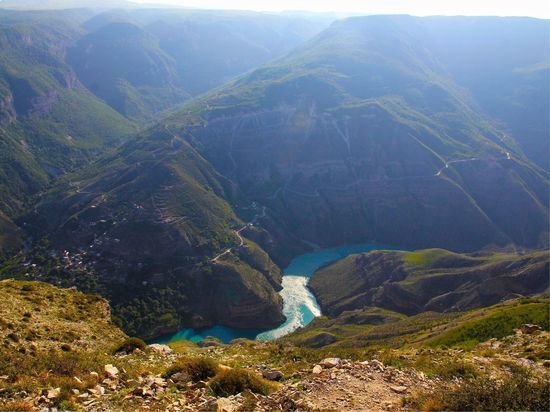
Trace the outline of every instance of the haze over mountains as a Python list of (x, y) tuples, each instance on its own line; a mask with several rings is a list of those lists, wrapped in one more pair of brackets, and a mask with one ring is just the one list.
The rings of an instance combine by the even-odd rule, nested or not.
[[(24, 275), (103, 294), (112, 303), (116, 320), (129, 333), (151, 338), (187, 326), (273, 327), (282, 322), (281, 269), (295, 256), (316, 247), (375, 242), (412, 250), (435, 247), (464, 252), (503, 248), (519, 250), (548, 248), (549, 238), (548, 182), (550, 49), (548, 43), (549, 21), (528, 18), (369, 16), (329, 22), (321, 17), (231, 12), (142, 9), (95, 11), (78, 9), (52, 12), (0, 11), (0, 194), (0, 250), (7, 262), (1, 276)], [(546, 289), (540, 276), (538, 282), (520, 284), (527, 295)], [(430, 308), (431, 295), (416, 303), (414, 312)], [(436, 308), (450, 311), (454, 302)], [(479, 300), (474, 306), (497, 303)]]

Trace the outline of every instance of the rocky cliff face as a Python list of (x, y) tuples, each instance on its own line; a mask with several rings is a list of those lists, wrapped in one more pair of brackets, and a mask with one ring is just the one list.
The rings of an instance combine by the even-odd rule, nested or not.
[[(303, 107), (280, 107), (264, 111), (210, 118), (207, 127), (192, 129), (188, 131), (205, 146), (204, 153), (220, 172), (236, 181), (245, 194), (267, 206), (271, 216), (283, 224), (286, 231), (297, 238), (324, 246), (363, 242), (370, 240), (412, 248), (438, 245), (458, 250), (475, 250), (491, 243), (501, 244), (515, 243), (533, 247), (544, 242), (542, 229), (547, 219), (543, 203), (548, 190), (541, 176), (497, 148), (488, 147), (476, 155), (456, 154), (439, 155), (436, 150), (449, 150), (437, 134), (427, 128), (418, 128), (399, 120), (381, 105), (373, 103), (361, 109), (334, 114), (321, 111), (314, 104)], [(525, 186), (534, 187), (532, 192), (524, 191)], [(529, 209), (528, 214), (518, 212)]]
[(317, 298), (323, 312), (331, 316), (338, 316), (343, 312), (375, 306), (407, 314), (414, 314), (430, 311), (444, 312), (453, 311), (463, 311), (483, 306), (488, 306), (513, 297), (531, 295), (543, 292), (549, 287), (547, 274), (550, 267), (550, 255), (546, 251), (520, 255), (491, 254), (485, 255), (469, 255), (457, 254), (438, 249), (410, 252), (373, 252), (366, 254), (353, 255), (317, 271), (311, 279), (310, 286)]

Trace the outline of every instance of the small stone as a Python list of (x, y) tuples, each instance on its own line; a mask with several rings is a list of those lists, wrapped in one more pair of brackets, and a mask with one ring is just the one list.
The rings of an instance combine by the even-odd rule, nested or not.
[(188, 374), (181, 372), (177, 372), (171, 376), (172, 381), (176, 383), (180, 382), (186, 382), (190, 380), (190, 378)]
[(93, 371), (91, 373), (90, 371), (90, 376), (97, 378), (99, 377), (99, 374), (97, 372)]
[(539, 326), (534, 324), (523, 324), (521, 328), (521, 332), (524, 334), (531, 334), (537, 331), (539, 331), (543, 329)]
[(46, 398), (49, 399), (55, 399), (59, 396), (61, 392), (61, 388), (54, 388), (56, 389), (51, 389), (47, 390)]
[(383, 372), (385, 369), (385, 368), (382, 362), (379, 361), (375, 359), (371, 361), (370, 364), (372, 366), (376, 369)]
[(279, 381), (284, 377), (283, 373), (277, 370), (263, 370), (262, 373), (263, 378), (273, 381)]
[(104, 370), (108, 377), (112, 379), (116, 379), (118, 375), (119, 371), (116, 367), (110, 364), (104, 366)]
[(225, 371), (230, 370), (233, 368), (231, 367), (223, 364), (219, 364), (218, 367), (218, 369), (221, 371)]
[(96, 385), (94, 388), (96, 394), (99, 395), (104, 395), (105, 393), (105, 389), (104, 387), (100, 385)]
[(216, 412), (236, 412), (237, 410), (237, 406), (233, 404), (231, 400), (227, 398), (218, 398), (216, 402)]
[(340, 363), (341, 362), (340, 358), (326, 358), (320, 362), (320, 365), (325, 368), (330, 368), (337, 367)]
[(323, 369), (322, 366), (318, 365), (315, 365), (313, 368), (312, 373), (314, 374), (318, 374), (322, 373)]
[(407, 392), (408, 388), (405, 386), (393, 386), (394, 385), (390, 386), (390, 388), (391, 390), (397, 393), (403, 393)]
[(155, 352), (163, 354), (169, 354), (173, 352), (172, 347), (171, 349), (168, 345), (162, 344), (150, 344), (152, 345), (148, 345), (148, 348)]

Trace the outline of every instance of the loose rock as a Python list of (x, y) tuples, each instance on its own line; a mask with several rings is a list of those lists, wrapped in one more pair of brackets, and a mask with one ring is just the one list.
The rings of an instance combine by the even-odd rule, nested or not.
[(339, 363), (341, 362), (340, 358), (326, 358), (320, 362), (320, 365), (325, 368), (331, 368), (336, 367), (341, 364)]
[(263, 370), (262, 373), (263, 378), (274, 381), (280, 381), (283, 377), (284, 376), (283, 373), (277, 370)]
[(173, 352), (172, 347), (171, 349), (168, 345), (160, 344), (150, 344), (152, 345), (148, 345), (148, 348), (155, 352), (163, 354), (169, 354)]
[(218, 398), (216, 402), (216, 411), (219, 412), (234, 412), (237, 410), (237, 406), (236, 406), (232, 403), (230, 399), (226, 398)]
[(390, 388), (391, 390), (397, 393), (403, 393), (407, 392), (408, 388), (405, 386), (393, 386), (394, 385), (390, 386)]
[(116, 379), (118, 375), (119, 371), (116, 367), (110, 364), (104, 366), (105, 373), (106, 373), (108, 377), (112, 379)]

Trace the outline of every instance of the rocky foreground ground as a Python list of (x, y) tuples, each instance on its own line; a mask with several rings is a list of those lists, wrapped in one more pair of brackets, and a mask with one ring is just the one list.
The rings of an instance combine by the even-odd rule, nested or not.
[(198, 344), (187, 341), (147, 345), (139, 339), (126, 337), (111, 321), (108, 304), (102, 299), (40, 283), (5, 281), (0, 283), (0, 388), (0, 411), (41, 410), (122, 411), (300, 411), (503, 410), (550, 410), (550, 333), (538, 325), (523, 325), (508, 335), (461, 347), (431, 346), (421, 343), (388, 346), (330, 347), (312, 349), (285, 342), (265, 342), (240, 339), (226, 345), (212, 338)]
[[(519, 350), (527, 345), (535, 350), (549, 347), (550, 334), (534, 329), (531, 334), (517, 331), (516, 335), (500, 340), (494, 339), (480, 345), (470, 352), (452, 350), (445, 353), (433, 352), (433, 363), (459, 365), (452, 374), (424, 372), (415, 368), (391, 366), (377, 359), (359, 361), (337, 358), (327, 358), (312, 364), (298, 360), (299, 368), (279, 363), (280, 370), (272, 368), (266, 355), (274, 349), (271, 343), (242, 341), (229, 345), (209, 342), (207, 347), (154, 345), (115, 355), (111, 364), (105, 364), (100, 372), (92, 371), (86, 375), (72, 377), (75, 387), (70, 390), (71, 409), (91, 411), (132, 410), (200, 411), (234, 412), (239, 411), (324, 411), (328, 410), (365, 411), (389, 411), (416, 410), (419, 405), (413, 402), (419, 395), (436, 398), (439, 391), (458, 387), (470, 371), (482, 371), (502, 380), (517, 367), (527, 368), (548, 381), (547, 362), (537, 362), (515, 356), (514, 349)], [(247, 389), (233, 395), (219, 396), (212, 392), (211, 379), (192, 381), (186, 373), (177, 372), (170, 375), (158, 372), (190, 356), (224, 360), (217, 366), (222, 372), (234, 369), (230, 364), (245, 368), (269, 386), (269, 394)], [(62, 410), (57, 398), (62, 396), (67, 398), (66, 387), (39, 388), (33, 393), (22, 391), (11, 393), (4, 387), (0, 392), (2, 410)], [(387, 357), (389, 363), (409, 360), (417, 356), (431, 355), (413, 350), (396, 352)], [(77, 389), (85, 382), (86, 389)], [(260, 358), (267, 362), (254, 363)], [(425, 410), (438, 410), (430, 407)]]

